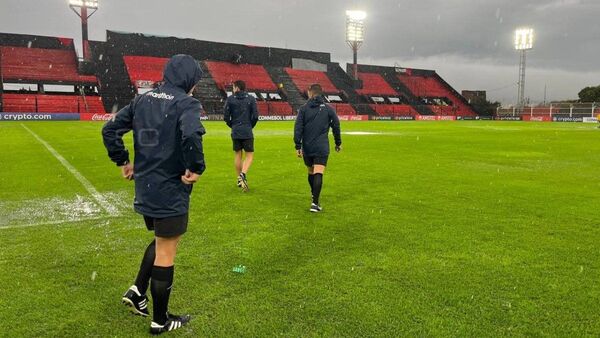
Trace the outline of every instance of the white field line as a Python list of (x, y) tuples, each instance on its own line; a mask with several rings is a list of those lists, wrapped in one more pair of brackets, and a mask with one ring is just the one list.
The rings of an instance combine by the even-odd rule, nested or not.
[(49, 144), (39, 136), (23, 124), (20, 125), (26, 130), (40, 143), (45, 146), (50, 153), (78, 180), (84, 187), (88, 192), (109, 215), (114, 216), (118, 216), (118, 212), (116, 208), (107, 201), (84, 176), (61, 155)]
[(116, 215), (112, 216), (108, 216), (88, 217), (83, 217), (78, 219), (64, 220), (49, 221), (30, 224), (13, 225), (7, 226), (0, 226), (0, 231), (10, 229), (16, 229), (34, 227), (48, 225), (55, 225), (72, 223), (76, 223), (86, 221), (91, 221), (102, 220), (117, 217)]

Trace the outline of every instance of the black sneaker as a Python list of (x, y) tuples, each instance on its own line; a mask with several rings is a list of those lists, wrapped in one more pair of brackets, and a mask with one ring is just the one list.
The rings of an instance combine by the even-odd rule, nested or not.
[(322, 210), (322, 208), (318, 205), (314, 203), (312, 203), (310, 208), (310, 212), (317, 213), (321, 212)]
[(129, 307), (131, 312), (138, 315), (145, 317), (149, 316), (148, 307), (148, 299), (146, 295), (141, 295), (135, 285), (128, 289), (126, 293), (122, 296), (122, 303)]
[(154, 335), (158, 335), (167, 332), (173, 331), (178, 329), (188, 324), (191, 319), (190, 315), (177, 316), (177, 315), (168, 314), (168, 319), (164, 325), (157, 324), (159, 323), (152, 322), (150, 328), (150, 333)]
[(239, 178), (241, 181), (240, 180), (242, 190), (245, 192), (246, 192), (250, 189), (249, 188), (246, 175), (243, 173), (241, 174), (240, 174)]

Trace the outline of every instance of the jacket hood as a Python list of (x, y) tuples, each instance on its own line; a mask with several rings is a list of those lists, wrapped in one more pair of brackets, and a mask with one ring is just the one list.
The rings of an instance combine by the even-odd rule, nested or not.
[(187, 93), (199, 82), (203, 74), (199, 64), (192, 56), (180, 54), (174, 56), (170, 59), (165, 67), (163, 79), (165, 83), (183, 90)]
[(239, 91), (233, 95), (238, 99), (244, 99), (248, 97), (249, 96), (247, 92), (243, 91)]
[(323, 96), (316, 96), (312, 98), (308, 101), (310, 107), (317, 107), (325, 103)]

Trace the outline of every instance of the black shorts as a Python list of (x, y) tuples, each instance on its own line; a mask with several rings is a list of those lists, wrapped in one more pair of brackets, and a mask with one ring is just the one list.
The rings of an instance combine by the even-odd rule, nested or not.
[(248, 139), (232, 139), (233, 143), (233, 150), (236, 152), (243, 150), (246, 152), (254, 152), (254, 140), (255, 139), (252, 138)]
[(303, 156), (304, 162), (307, 167), (311, 167), (315, 165), (321, 165), (326, 166), (328, 161), (328, 156)]
[(174, 237), (182, 235), (187, 231), (188, 221), (188, 214), (179, 216), (164, 218), (155, 218), (147, 216), (144, 216), (144, 220), (147, 227), (149, 231), (154, 231), (156, 237), (160, 237), (167, 238)]

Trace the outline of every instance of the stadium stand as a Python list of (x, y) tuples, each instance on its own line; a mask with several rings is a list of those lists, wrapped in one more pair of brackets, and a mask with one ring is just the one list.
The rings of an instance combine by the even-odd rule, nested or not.
[(29, 94), (16, 94), (4, 93), (2, 98), (4, 110), (12, 112), (41, 113), (105, 113), (101, 97), (97, 96), (87, 96), (85, 97), (73, 95), (51, 95)]
[(363, 88), (356, 91), (362, 95), (370, 95), (393, 96), (398, 96), (398, 94), (385, 80), (380, 74), (374, 73), (359, 73), (359, 78), (363, 84)]
[(328, 77), (326, 73), (317, 71), (292, 69), (294, 68), (289, 68), (285, 68), (286, 73), (289, 75), (296, 86), (299, 89), (303, 92), (306, 92), (310, 85), (317, 83), (321, 85), (325, 94), (336, 94), (341, 92), (331, 81)]
[[(231, 83), (236, 80), (245, 80), (249, 92), (256, 97), (261, 115), (290, 115), (306, 101), (306, 89), (313, 83), (321, 84), (330, 103), (339, 115), (411, 116), (424, 115), (474, 115), (474, 111), (460, 95), (433, 71), (413, 70), (410, 74), (399, 72), (393, 67), (359, 65), (360, 81), (354, 80), (338, 63), (332, 62), (330, 54), (324, 53), (166, 37), (108, 31), (106, 42), (90, 41), (89, 46), (91, 52), (94, 75), (89, 75), (86, 63), (79, 62), (71, 39), (0, 33), (0, 75), (9, 90), (0, 90), (0, 99), (4, 111), (13, 110), (35, 112), (93, 112), (116, 111), (129, 103), (134, 96), (152, 88), (161, 80), (164, 65), (173, 54), (184, 53), (194, 56), (206, 73), (193, 94), (202, 102), (207, 114), (221, 114), (225, 98), (231, 94)], [(68, 87), (55, 90), (49, 89), (50, 85)], [(19, 84), (34, 86), (20, 89)]]
[[(427, 74), (420, 74), (416, 75), (411, 72), (406, 72), (397, 74), (398, 79), (416, 96), (421, 98), (425, 103), (429, 105), (431, 110), (438, 115), (474, 116), (478, 115), (470, 106), (462, 96), (454, 91), (442, 78), (434, 72)], [(442, 104), (430, 104), (433, 100), (432, 99), (446, 99), (450, 101), (448, 105)], [(447, 102), (446, 100), (442, 100), (439, 102)]]
[[(358, 74), (364, 88), (356, 90), (357, 92), (367, 98), (370, 103), (369, 106), (380, 116), (416, 116), (418, 113), (411, 105), (407, 103), (405, 98), (392, 88), (380, 74), (376, 73), (361, 73)], [(396, 103), (392, 103), (392, 100), (397, 101)]]
[(123, 57), (124, 62), (130, 79), (132, 84), (137, 88), (151, 87), (156, 83), (162, 81), (164, 67), (168, 60), (168, 58), (164, 58), (141, 56), (128, 56)]
[(95, 75), (81, 74), (80, 65), (71, 39), (0, 33), (0, 71), (2, 82), (1, 100), (3, 111), (18, 112), (67, 113), (104, 113), (105, 109), (100, 96), (98, 96), (95, 89), (98, 85), (98, 81)]
[(77, 60), (74, 52), (66, 50), (57, 50), (33, 48), (15, 47), (1, 47), (1, 64), (3, 76), (3, 81), (34, 81), (38, 82), (43, 81), (57, 83), (83, 83), (96, 84), (97, 80), (95, 76), (78, 75)]
[[(296, 87), (302, 91), (305, 96), (306, 92), (311, 85), (316, 83), (321, 85), (326, 96), (331, 95), (339, 97), (343, 102), (346, 96), (346, 92), (336, 87), (327, 74), (327, 73), (318, 71), (294, 69), (289, 67), (284, 70), (290, 77)], [(342, 103), (330, 102), (331, 105), (338, 115), (355, 115), (357, 114), (354, 108), (348, 103)]]
[(206, 61), (205, 63), (207, 67), (218, 87), (224, 90), (231, 85), (234, 81), (239, 80), (245, 81), (248, 89), (253, 90), (272, 92), (277, 92), (277, 87), (273, 82), (266, 70), (262, 65), (248, 64), (235, 64), (226, 62)]

